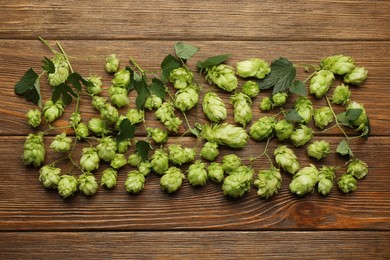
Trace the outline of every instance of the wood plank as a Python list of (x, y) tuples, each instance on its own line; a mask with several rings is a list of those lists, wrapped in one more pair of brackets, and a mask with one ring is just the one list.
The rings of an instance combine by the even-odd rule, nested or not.
[[(110, 191), (100, 188), (95, 196), (89, 198), (77, 193), (73, 198), (63, 200), (55, 191), (45, 190), (38, 181), (38, 169), (22, 166), (21, 158), (23, 137), (0, 137), (0, 161), (5, 162), (0, 165), (1, 176), (0, 181), (0, 230), (130, 230), (254, 230), (271, 229), (276, 230), (289, 229), (332, 230), (390, 230), (390, 181), (386, 173), (390, 167), (389, 161), (383, 158), (390, 158), (390, 137), (371, 137), (364, 143), (353, 143), (351, 147), (357, 156), (368, 163), (370, 171), (367, 177), (359, 181), (357, 190), (351, 194), (345, 195), (335, 187), (327, 198), (315, 193), (299, 198), (290, 194), (288, 187), (291, 177), (284, 173), (282, 188), (279, 194), (270, 200), (263, 200), (258, 197), (254, 188), (241, 199), (230, 199), (223, 195), (220, 184), (208, 182), (205, 187), (193, 188), (186, 181), (177, 193), (170, 195), (163, 192), (159, 186), (159, 177), (152, 173), (147, 180), (144, 191), (137, 195), (130, 196), (123, 187), (127, 172), (131, 167), (127, 166), (119, 171), (118, 187)], [(295, 149), (302, 167), (314, 162), (319, 168), (322, 164), (342, 167), (337, 172), (337, 178), (345, 171), (345, 160), (334, 154), (319, 162), (309, 159), (305, 154), (305, 149)], [(243, 160), (244, 164), (249, 164), (249, 157), (260, 154), (264, 150), (265, 143), (250, 142), (247, 148), (236, 152)], [(264, 156), (254, 161), (253, 167), (256, 171), (269, 168), (269, 162)], [(194, 139), (186, 137), (179, 139), (171, 138), (171, 142), (178, 142), (186, 146), (194, 146)], [(50, 163), (61, 156), (49, 151), (46, 163)], [(328, 137), (333, 151), (340, 139), (336, 137)], [(102, 164), (100, 169), (95, 173), (98, 181), (106, 165)], [(220, 161), (222, 156), (233, 151), (221, 148), (221, 155), (216, 160)], [(64, 171), (71, 169), (69, 163), (58, 164)], [(269, 147), (271, 154), (278, 142), (272, 141)], [(75, 153), (76, 162), (79, 155)], [(186, 164), (182, 170), (188, 169)], [(51, 138), (47, 138), (48, 145)]]
[[(227, 64), (234, 65), (237, 61), (253, 57), (261, 57), (269, 62), (281, 56), (287, 57), (296, 64), (308, 63), (317, 65), (321, 58), (339, 53), (344, 53), (355, 58), (356, 62), (359, 66), (365, 66), (369, 71), (369, 77), (362, 87), (353, 87), (352, 99), (364, 104), (370, 119), (372, 127), (372, 135), (390, 135), (389, 114), (382, 112), (387, 110), (389, 103), (387, 97), (390, 93), (387, 83), (390, 79), (388, 72), (390, 65), (387, 55), (390, 51), (389, 42), (262, 42), (215, 42), (195, 41), (190, 43), (202, 48), (200, 52), (187, 64), (196, 72), (196, 61), (201, 60), (221, 52), (233, 54)], [(0, 135), (25, 135), (31, 131), (25, 121), (25, 113), (34, 106), (14, 94), (13, 86), (30, 66), (40, 71), (40, 62), (43, 56), (50, 56), (50, 52), (38, 41), (26, 41), (4, 40), (0, 42), (0, 54), (3, 61), (0, 65), (0, 78), (4, 85), (0, 90), (1, 101), (0, 106)], [(77, 57), (72, 60), (73, 67), (83, 75), (96, 74), (102, 76), (105, 86), (109, 86), (111, 78), (103, 69), (104, 57), (111, 53), (116, 53), (122, 60), (122, 66), (127, 65), (126, 59), (131, 55), (147, 70), (158, 71), (161, 62), (166, 55), (173, 52), (174, 41), (63, 41), (62, 44), (70, 56)], [(203, 77), (195, 73), (197, 80), (204, 85), (203, 93), (209, 90), (217, 91), (228, 106), (229, 122), (233, 122), (232, 117), (232, 107), (229, 100), (230, 95), (218, 89), (214, 86), (208, 86), (204, 81)], [(279, 113), (277, 109), (269, 113), (261, 113), (257, 106), (262, 98), (270, 95), (270, 91), (264, 91), (253, 101), (254, 120), (264, 115)], [(82, 100), (81, 111), (86, 121), (99, 115), (89, 104), (89, 98)], [(189, 112), (188, 116), (192, 125), (196, 122), (205, 122), (205, 117), (199, 107)], [(160, 124), (154, 120), (154, 113), (147, 113), (147, 119), (153, 127)], [(42, 86), (44, 98), (49, 98), (49, 86), (42, 80)], [(58, 121), (58, 125), (67, 124), (67, 119), (71, 112), (71, 111)], [(303, 79), (309, 75), (298, 68), (299, 78)], [(314, 100), (316, 107), (325, 105), (324, 101)], [(130, 107), (134, 106), (135, 92), (131, 96), (132, 102)], [(288, 108), (296, 97), (290, 97)], [(179, 134), (184, 132), (187, 128), (181, 127)], [(128, 107), (121, 110), (124, 114)], [(136, 134), (143, 135), (142, 130)], [(336, 131), (329, 134), (340, 133)]]
[(166, 1), (157, 0), (149, 1), (101, 1), (97, 2), (85, 1), (69, 1), (65, 2), (51, 1), (25, 1), (11, 2), (3, 0), (0, 4), (2, 9), (2, 15), (0, 19), (0, 38), (17, 39), (31, 39), (41, 35), (53, 39), (166, 39), (239, 40), (355, 40), (390, 40), (390, 31), (388, 25), (390, 21), (390, 2), (385, 0), (370, 2), (356, 0), (340, 1), (328, 1), (320, 0), (305, 2), (280, 0), (276, 1), (239, 1)]
[(27, 256), (34, 259), (75, 258), (82, 256), (89, 259), (147, 259), (196, 259), (200, 258), (215, 259), (247, 259), (251, 258), (282, 259), (291, 259), (297, 257), (304, 259), (322, 258), (331, 259), (387, 259), (390, 253), (388, 245), (390, 238), (390, 232), (372, 232), (368, 231), (356, 232), (312, 232), (308, 231), (300, 232), (275, 232), (266, 231), (262, 232), (24, 232), (14, 233), (4, 232), (0, 233), (0, 256), (4, 259), (18, 258), (23, 260)]

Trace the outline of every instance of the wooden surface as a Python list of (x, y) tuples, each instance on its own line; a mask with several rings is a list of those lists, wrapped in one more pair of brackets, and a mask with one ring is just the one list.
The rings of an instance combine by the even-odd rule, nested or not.
[[(390, 116), (388, 112), (390, 89), (390, 1), (384, 1), (190, 1), (31, 1), (0, 1), (0, 175), (0, 259), (101, 258), (154, 258), (158, 259), (187, 258), (255, 258), (384, 259), (390, 256)], [(369, 164), (369, 175), (358, 183), (358, 190), (346, 196), (335, 187), (327, 198), (314, 193), (299, 199), (290, 193), (287, 186), (291, 177), (284, 174), (281, 192), (269, 201), (258, 198), (255, 187), (241, 199), (235, 200), (223, 196), (220, 185), (209, 182), (204, 188), (192, 188), (186, 181), (177, 194), (169, 195), (160, 190), (158, 176), (152, 174), (147, 180), (144, 191), (137, 195), (128, 195), (123, 186), (129, 166), (120, 171), (117, 187), (111, 191), (100, 188), (97, 194), (90, 198), (78, 194), (65, 201), (54, 191), (45, 190), (38, 181), (38, 170), (31, 167), (25, 167), (20, 159), (25, 136), (33, 130), (25, 123), (25, 112), (34, 106), (14, 94), (13, 86), (29, 67), (40, 69), (41, 56), (51, 56), (49, 51), (36, 37), (40, 35), (53, 43), (58, 39), (71, 57), (72, 66), (83, 75), (96, 74), (103, 76), (104, 85), (110, 85), (110, 77), (103, 70), (104, 57), (115, 52), (124, 63), (131, 55), (145, 69), (158, 70), (162, 59), (173, 50), (173, 45), (179, 40), (200, 47), (200, 51), (188, 64), (195, 71), (195, 62), (216, 54), (231, 53), (228, 64), (233, 65), (240, 60), (253, 57), (261, 57), (269, 62), (281, 56), (286, 57), (295, 63), (318, 63), (322, 57), (342, 53), (353, 57), (358, 65), (369, 69), (369, 77), (363, 86), (353, 88), (353, 99), (364, 104), (372, 126), (371, 136), (366, 140), (354, 140), (351, 145), (355, 154)], [(344, 159), (333, 153), (320, 163), (307, 158), (304, 149), (296, 149), (302, 166), (311, 163), (342, 166), (337, 176), (345, 170)], [(250, 141), (247, 148), (236, 152), (249, 164), (248, 157), (262, 153), (266, 143)], [(203, 142), (190, 136), (178, 137), (187, 130), (182, 126), (178, 135), (170, 137), (170, 143), (179, 142), (187, 146), (199, 147)], [(341, 137), (340, 132), (336, 130), (314, 136), (315, 140), (326, 139), (334, 152)], [(84, 121), (97, 115), (85, 97), (80, 106)], [(188, 114), (191, 123), (206, 121), (198, 107)], [(260, 99), (270, 93), (265, 91), (254, 100), (254, 120), (264, 115), (257, 108)], [(252, 164), (256, 171), (267, 168), (269, 164), (266, 158), (260, 158)], [(146, 115), (148, 125), (157, 126), (152, 113)], [(55, 125), (65, 125), (69, 111)], [(49, 151), (46, 161), (50, 162), (58, 157)], [(49, 98), (48, 86), (43, 84), (43, 96)], [(275, 140), (270, 143), (270, 152), (279, 144)], [(302, 79), (308, 75), (298, 68), (298, 75)], [(230, 149), (222, 148), (221, 155), (232, 153)], [(229, 96), (220, 92), (224, 100), (229, 104)], [(140, 128), (136, 133), (139, 138), (145, 133)], [(104, 165), (95, 175), (100, 178)], [(49, 136), (46, 140), (47, 147), (53, 137)], [(232, 115), (232, 107), (228, 105), (228, 114)], [(197, 74), (196, 79), (205, 82)], [(77, 148), (87, 145), (82, 142)]]

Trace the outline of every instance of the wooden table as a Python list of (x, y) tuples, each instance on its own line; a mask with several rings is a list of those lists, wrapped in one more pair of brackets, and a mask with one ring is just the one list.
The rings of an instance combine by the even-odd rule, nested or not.
[[(1, 1), (0, 2), (0, 161), (0, 259), (133, 258), (245, 258), (259, 258), (382, 259), (390, 257), (390, 117), (388, 112), (390, 91), (390, 1), (323, 1), (157, 1)], [(368, 69), (369, 77), (362, 87), (353, 87), (353, 99), (364, 104), (372, 126), (371, 136), (366, 140), (361, 139), (351, 142), (352, 150), (369, 165), (369, 175), (359, 182), (356, 192), (345, 195), (335, 187), (327, 198), (315, 193), (299, 198), (290, 193), (288, 186), (291, 177), (284, 173), (281, 192), (272, 199), (265, 200), (258, 198), (255, 187), (241, 199), (230, 199), (223, 195), (220, 184), (209, 183), (203, 188), (192, 188), (186, 181), (177, 194), (169, 195), (159, 189), (159, 177), (153, 174), (147, 180), (144, 191), (137, 195), (128, 195), (123, 186), (129, 166), (120, 171), (118, 185), (114, 190), (100, 189), (93, 198), (77, 194), (72, 198), (64, 200), (56, 192), (44, 189), (38, 181), (38, 169), (23, 166), (21, 158), (25, 136), (33, 130), (26, 123), (25, 114), (33, 105), (13, 93), (14, 85), (28, 68), (32, 67), (39, 71), (43, 56), (52, 57), (50, 51), (36, 38), (40, 35), (54, 45), (57, 39), (70, 56), (73, 67), (83, 75), (96, 74), (101, 75), (107, 87), (112, 77), (103, 71), (104, 57), (115, 52), (125, 67), (130, 55), (146, 70), (157, 71), (166, 54), (174, 54), (173, 46), (178, 40), (200, 47), (200, 51), (187, 65), (196, 72), (196, 61), (218, 54), (231, 53), (228, 64), (233, 65), (240, 60), (259, 57), (270, 62), (279, 57), (286, 57), (296, 64), (305, 63), (317, 64), (324, 57), (336, 54), (351, 55), (357, 64)], [(295, 149), (303, 167), (311, 163), (342, 166), (336, 176), (345, 171), (344, 159), (334, 153), (318, 163), (305, 156), (305, 149)], [(169, 138), (169, 143), (179, 142), (187, 146), (200, 146), (202, 142), (189, 135), (179, 138), (187, 130), (183, 124), (178, 134)], [(260, 154), (266, 143), (250, 141), (247, 148), (237, 152), (247, 164), (249, 156)], [(328, 139), (334, 152), (343, 135), (336, 128), (332, 131), (315, 135), (315, 140)], [(89, 99), (85, 95), (80, 106), (84, 121), (99, 115), (89, 104)], [(204, 86), (204, 91), (210, 88), (221, 94), (227, 104), (229, 116), (232, 112), (229, 95), (205, 83), (201, 75), (194, 73)], [(254, 120), (266, 115), (258, 110), (259, 100), (271, 93), (264, 90), (253, 102)], [(192, 125), (197, 121), (206, 122), (200, 107), (187, 114)], [(265, 157), (261, 157), (252, 164), (256, 171), (266, 168), (270, 165)], [(74, 103), (55, 125), (65, 125)], [(50, 98), (48, 84), (42, 80), (43, 98)], [(152, 125), (159, 124), (150, 112), (145, 118)], [(52, 152), (48, 152), (46, 163), (58, 158)], [(269, 145), (271, 153), (279, 143), (274, 138)], [(56, 132), (52, 132), (45, 139), (48, 147)], [(219, 158), (233, 151), (222, 147)], [(298, 75), (302, 79), (308, 75), (298, 67)], [(136, 133), (139, 138), (145, 133), (141, 126)], [(131, 93), (132, 107), (135, 94)], [(101, 177), (101, 169), (95, 176)]]

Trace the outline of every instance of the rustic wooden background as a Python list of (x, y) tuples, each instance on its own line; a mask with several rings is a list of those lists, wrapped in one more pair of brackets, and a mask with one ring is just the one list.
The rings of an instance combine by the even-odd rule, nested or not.
[[(390, 91), (390, 1), (361, 1), (357, 0), (335, 1), (316, 0), (312, 1), (221, 1), (109, 1), (10, 1), (0, 0), (0, 250), (0, 259), (97, 258), (226, 258), (300, 258), (341, 259), (352, 258), (379, 259), (390, 258), (390, 117), (388, 112)], [(222, 195), (220, 185), (209, 182), (205, 187), (194, 189), (186, 182), (176, 195), (168, 195), (160, 190), (158, 176), (150, 176), (143, 191), (137, 196), (128, 195), (123, 186), (127, 169), (121, 170), (117, 187), (111, 191), (100, 188), (96, 196), (88, 198), (79, 194), (65, 201), (53, 191), (45, 190), (38, 181), (38, 169), (23, 166), (20, 157), (25, 136), (33, 130), (25, 123), (25, 112), (34, 106), (14, 94), (13, 86), (29, 67), (39, 69), (41, 58), (52, 54), (37, 38), (40, 34), (52, 44), (58, 39), (71, 57), (74, 68), (85, 76), (90, 73), (101, 75), (108, 86), (111, 78), (103, 70), (104, 57), (115, 52), (125, 65), (129, 55), (136, 59), (140, 65), (149, 70), (157, 70), (163, 58), (173, 51), (173, 45), (179, 40), (200, 47), (200, 51), (188, 64), (195, 70), (195, 62), (216, 54), (231, 53), (229, 64), (251, 57), (260, 57), (268, 61), (284, 56), (296, 63), (318, 63), (322, 57), (341, 53), (354, 57), (357, 64), (369, 69), (369, 77), (363, 87), (353, 88), (353, 99), (364, 104), (372, 126), (371, 136), (366, 140), (353, 141), (352, 148), (357, 156), (364, 159), (369, 165), (369, 174), (352, 194), (345, 195), (335, 188), (327, 198), (316, 193), (300, 198), (291, 195), (288, 189), (289, 176), (283, 175), (284, 181), (281, 192), (274, 198), (266, 201), (257, 197), (255, 188), (240, 200), (231, 200)], [(259, 154), (264, 148), (264, 143), (250, 142), (248, 148), (238, 153), (244, 157)], [(338, 130), (314, 137), (329, 140), (334, 151), (341, 137)], [(338, 176), (345, 170), (343, 159), (332, 153), (322, 164), (342, 166)], [(84, 100), (82, 104), (82, 113), (85, 120), (98, 114)], [(191, 122), (205, 120), (199, 108), (188, 114)], [(269, 167), (267, 160), (262, 158), (253, 163), (256, 170)], [(270, 94), (264, 91), (254, 102), (254, 118), (261, 117), (257, 105), (261, 97)], [(315, 162), (306, 158), (304, 149), (299, 149), (301, 165)], [(179, 141), (191, 147), (195, 140), (188, 136)], [(147, 114), (148, 123), (154, 125), (153, 114)], [(45, 98), (49, 97), (48, 86), (43, 84)], [(279, 142), (274, 141), (270, 145), (271, 152)], [(301, 78), (308, 76), (301, 70), (297, 70)], [(47, 162), (54, 159), (56, 155), (48, 154)], [(56, 123), (66, 123), (66, 115)], [(178, 142), (178, 136), (170, 138), (170, 142)], [(222, 149), (222, 154), (230, 153), (228, 149)], [(53, 137), (47, 137), (47, 145)]]

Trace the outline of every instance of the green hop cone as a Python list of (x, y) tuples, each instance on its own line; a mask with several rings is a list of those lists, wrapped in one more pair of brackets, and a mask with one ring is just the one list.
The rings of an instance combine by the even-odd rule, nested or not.
[(126, 89), (127, 86), (130, 82), (130, 73), (128, 70), (124, 69), (123, 69), (121, 70), (120, 70), (114, 74), (114, 78), (112, 79), (112, 83), (114, 86)]
[(37, 134), (32, 134), (30, 133), (26, 138), (24, 145), (24, 149), (23, 153), (22, 158), (24, 165), (33, 165), (36, 167), (40, 166), (45, 159), (45, 148), (43, 140), (43, 136), (41, 133)]
[(110, 189), (116, 186), (117, 182), (117, 172), (115, 169), (111, 168), (108, 168), (103, 171), (101, 179), (101, 185), (106, 187), (109, 189)]
[(73, 112), (70, 117), (70, 125), (74, 128), (76, 128), (79, 123), (81, 122), (82, 118), (81, 119), (81, 114), (77, 112)]
[(138, 167), (141, 162), (142, 162), (142, 157), (137, 153), (133, 153), (135, 154), (131, 154), (128, 158), (128, 164), (134, 167)]
[(141, 192), (139, 191), (143, 190), (145, 181), (145, 176), (137, 171), (130, 171), (127, 176), (127, 177), (125, 181), (125, 187), (127, 192), (135, 194)]
[(298, 159), (293, 150), (284, 145), (279, 145), (274, 151), (275, 160), (276, 162), (284, 171), (294, 175), (299, 169), (300, 167), (300, 163), (299, 165)]
[(241, 92), (231, 96), (231, 101), (233, 105), (234, 111), (234, 121), (244, 126), (245, 127), (247, 123), (251, 121), (252, 119), (252, 108), (251, 110), (252, 101), (249, 96)]
[(316, 126), (321, 129), (323, 129), (331, 123), (334, 119), (334, 117), (332, 111), (330, 107), (320, 107), (322, 108), (315, 109), (313, 118)]
[(227, 154), (229, 155), (225, 155), (222, 159), (222, 163), (221, 165), (224, 172), (224, 173), (229, 174), (242, 165), (242, 161), (241, 160), (237, 155), (233, 154)]
[(151, 162), (147, 161), (144, 161), (139, 164), (138, 170), (141, 174), (145, 176), (149, 175), (149, 173), (150, 173), (152, 169), (152, 165)]
[(79, 123), (76, 128), (75, 131), (75, 133), (78, 140), (83, 139), (87, 137), (88, 137), (89, 133), (88, 126), (83, 123)]
[(91, 102), (93, 107), (98, 110), (100, 111), (100, 109), (104, 107), (107, 102), (108, 101), (104, 98), (99, 96), (93, 96), (92, 98), (92, 102)]
[(194, 85), (190, 85), (185, 88), (178, 90), (175, 95), (175, 100), (174, 104), (176, 108), (180, 109), (183, 112), (190, 110), (198, 104), (199, 96), (198, 92), (195, 86)]
[(127, 89), (121, 87), (117, 87), (113, 85), (109, 88), (110, 101), (119, 108), (125, 106), (129, 104), (130, 102)]
[(179, 168), (174, 167), (170, 167), (164, 174), (161, 178), (160, 181), (160, 185), (161, 189), (169, 193), (172, 193), (176, 191), (181, 187), (183, 179), (186, 177), (184, 175)]
[(281, 187), (282, 181), (282, 177), (280, 173), (280, 170), (272, 166), (268, 169), (259, 171), (257, 178), (254, 182), (254, 184), (258, 189), (257, 194), (262, 198), (267, 199), (277, 194)]
[(355, 68), (354, 61), (351, 57), (343, 55), (335, 55), (333, 56), (325, 57), (325, 58), (321, 60), (321, 68), (325, 70), (329, 70), (335, 74), (340, 75), (344, 75), (349, 73)]
[(118, 153), (122, 153), (122, 154), (126, 153), (131, 145), (131, 143), (130, 139), (129, 139), (121, 141), (117, 145), (117, 151)]
[(105, 162), (109, 162), (113, 160), (115, 158), (117, 149), (116, 141), (110, 136), (106, 136), (108, 137), (104, 137), (99, 140), (99, 144), (96, 147), (97, 152), (100, 159), (104, 160)]
[(322, 97), (327, 93), (335, 78), (334, 75), (331, 71), (325, 70), (319, 70), (321, 71), (316, 72), (314, 76), (311, 78), (310, 83), (310, 93), (315, 95), (318, 99)]
[(163, 102), (163, 100), (161, 98), (154, 94), (150, 94), (152, 95), (149, 95), (145, 102), (144, 107), (150, 110), (156, 109), (160, 108)]
[(259, 106), (260, 110), (264, 111), (268, 111), (272, 109), (273, 107), (273, 103), (270, 97), (265, 97), (260, 101)]
[(238, 80), (235, 74), (234, 68), (224, 64), (221, 64), (217, 65), (206, 68), (206, 80), (207, 80), (209, 84), (214, 84), (213, 83), (219, 87), (220, 88), (228, 92), (231, 92), (237, 88), (238, 84)]
[(50, 146), (55, 152), (67, 152), (69, 151), (71, 147), (72, 140), (71, 138), (66, 136), (66, 133), (62, 133), (57, 135), (56, 135)]
[(368, 70), (367, 70), (363, 67), (355, 67), (350, 73), (344, 76), (344, 82), (347, 83), (358, 85), (364, 82), (365, 80), (368, 76)]
[(180, 125), (181, 125), (182, 121), (181, 119), (177, 117), (174, 117), (164, 122), (165, 127), (169, 130), (175, 132), (177, 132)]
[(274, 128), (276, 123), (274, 118), (269, 116), (265, 116), (261, 118), (254, 122), (250, 128), (249, 134), (251, 138), (257, 141), (260, 141), (269, 137), (273, 134)]
[(217, 156), (218, 156), (219, 152), (218, 148), (218, 144), (213, 142), (206, 142), (203, 146), (200, 152), (200, 156), (205, 159), (209, 161), (214, 161)]
[(53, 100), (48, 100), (45, 104), (43, 108), (43, 116), (45, 120), (49, 123), (50, 123), (59, 118), (63, 113), (65, 108), (63, 103), (62, 100), (59, 99), (55, 104), (51, 101)]
[(319, 193), (325, 196), (329, 194), (333, 186), (333, 181), (335, 177), (335, 172), (334, 174), (335, 169), (334, 167), (324, 166), (320, 168), (319, 173), (318, 184), (318, 188), (317, 188)]
[(227, 111), (224, 103), (222, 100), (216, 93), (212, 92), (209, 92), (204, 95), (202, 103), (202, 108), (204, 113), (210, 121), (215, 122), (219, 122), (224, 120), (227, 116)]
[(104, 65), (105, 70), (109, 73), (113, 73), (117, 72), (119, 68), (119, 64), (120, 62), (118, 58), (117, 58), (115, 54), (112, 54), (108, 56), (105, 61), (105, 67)]
[(174, 87), (177, 89), (183, 89), (187, 87), (192, 84), (193, 80), (193, 73), (189, 70), (187, 68), (181, 67), (176, 69), (175, 69), (170, 72), (169, 81), (173, 83), (174, 83)]
[(237, 74), (241, 77), (245, 78), (250, 77), (255, 77), (259, 79), (263, 79), (265, 76), (271, 72), (271, 68), (267, 62), (261, 59), (257, 58), (251, 58), (251, 59), (243, 61), (238, 62), (236, 67), (237, 69)]
[(354, 159), (348, 163), (347, 169), (347, 173), (353, 176), (357, 179), (361, 179), (367, 175), (368, 171), (368, 167), (366, 163), (359, 159), (356, 158)]
[(92, 118), (88, 123), (88, 129), (93, 133), (98, 136), (101, 136), (111, 132), (110, 131), (107, 125), (106, 121), (102, 120), (104, 119), (96, 118)]
[(222, 187), (224, 194), (234, 198), (238, 198), (243, 196), (245, 193), (249, 191), (251, 186), (252, 180), (254, 173), (252, 168), (242, 165), (236, 169), (231, 172), (224, 180)]
[(313, 115), (314, 111), (312, 103), (306, 96), (300, 96), (296, 101), (294, 105), (294, 108), (298, 114), (303, 118), (302, 123), (308, 124), (310, 121)]
[(341, 175), (338, 180), (338, 186), (344, 193), (348, 193), (356, 190), (357, 186), (357, 180), (351, 175), (347, 173), (346, 173), (342, 175)]
[(144, 121), (144, 112), (143, 110), (133, 109), (129, 109), (126, 114), (126, 116), (129, 120), (132, 123), (130, 124), (135, 124), (140, 123)]
[(87, 86), (87, 92), (92, 95), (98, 95), (102, 92), (102, 88), (103, 84), (101, 80), (101, 77), (95, 76), (91, 76), (86, 79), (91, 83), (92, 83), (91, 86)]
[(177, 144), (172, 144), (168, 146), (169, 154), (169, 160), (175, 165), (182, 165), (182, 164), (190, 162), (194, 160), (196, 152), (195, 149), (189, 148), (183, 148), (181, 145)]
[(154, 142), (159, 143), (164, 143), (167, 141), (168, 137), (168, 132), (163, 130), (159, 128), (155, 128), (147, 127), (146, 129), (148, 133), (148, 137), (149, 135), (153, 140)]
[(260, 89), (257, 83), (254, 81), (249, 80), (244, 83), (242, 87), (242, 92), (251, 98), (254, 98), (259, 94), (260, 90)]
[(39, 126), (41, 122), (41, 112), (37, 109), (34, 110), (30, 109), (27, 113), (26, 115), (27, 119), (29, 125), (35, 128)]
[(313, 135), (313, 131), (311, 128), (301, 124), (299, 127), (294, 130), (290, 137), (290, 139), (294, 146), (299, 147), (304, 145), (312, 139)]
[(219, 145), (223, 145), (227, 146), (231, 148), (238, 149), (243, 148), (247, 144), (249, 137), (245, 130), (241, 127), (240, 127), (225, 123), (221, 124), (217, 124), (209, 125), (207, 124), (202, 126), (201, 137), (207, 140), (207, 141), (216, 143)]
[(76, 178), (74, 176), (70, 175), (62, 175), (59, 180), (57, 188), (59, 193), (63, 198), (67, 198), (73, 195), (77, 190), (78, 182)]
[(117, 109), (110, 104), (108, 103), (107, 103), (102, 107), (101, 106), (100, 111), (101, 117), (109, 123), (116, 123), (119, 119), (119, 113)]
[(332, 97), (332, 102), (336, 104), (343, 105), (347, 104), (350, 100), (351, 94), (352, 93), (348, 86), (349, 85), (342, 84), (340, 85), (339, 85), (334, 89)]
[(69, 75), (69, 64), (65, 56), (61, 54), (56, 54), (52, 61), (55, 67), (55, 69), (54, 73), (48, 73), (48, 78), (50, 86), (54, 87), (57, 86), (66, 81)]
[(190, 165), (188, 171), (187, 178), (189, 182), (192, 186), (203, 186), (206, 184), (208, 177), (208, 175), (206, 169), (206, 164), (199, 160), (194, 163), (195, 164)]
[(175, 110), (174, 105), (170, 102), (164, 102), (159, 109), (157, 109), (155, 113), (156, 119), (160, 120), (165, 125), (168, 130), (172, 131), (177, 132), (178, 129), (182, 121), (181, 119), (175, 116)]
[(294, 124), (284, 119), (277, 121), (274, 126), (274, 131), (277, 138), (281, 141), (288, 140), (293, 132), (294, 130)]
[(367, 127), (368, 119), (365, 109), (363, 105), (357, 102), (353, 101), (351, 102), (350, 102), (346, 108), (346, 110), (347, 114), (349, 110), (356, 109), (361, 109), (361, 112), (358, 118), (352, 121), (351, 122), (351, 123), (358, 131), (363, 130)]
[(51, 165), (44, 165), (39, 171), (40, 175), (39, 176), (39, 180), (45, 188), (50, 189), (56, 189), (61, 178), (61, 169), (59, 168), (57, 168)]
[(80, 159), (80, 166), (83, 171), (90, 172), (99, 168), (99, 165), (100, 159), (95, 149), (91, 147), (87, 147), (82, 149), (82, 155)]
[(217, 183), (221, 182), (224, 178), (224, 172), (221, 164), (216, 162), (211, 162), (207, 169), (208, 177), (208, 179), (212, 180), (212, 181)]
[(96, 194), (98, 188), (98, 184), (95, 177), (92, 173), (88, 172), (84, 173), (85, 174), (80, 175), (77, 181), (78, 185), (78, 190), (87, 196), (91, 196), (95, 194)]
[(278, 107), (282, 106), (286, 103), (288, 96), (289, 96), (287, 92), (279, 92), (277, 93), (272, 95), (271, 99), (273, 103), (273, 107)]
[(162, 149), (157, 149), (152, 155), (150, 160), (152, 169), (156, 174), (160, 175), (164, 174), (167, 169), (168, 171), (169, 165), (169, 155), (161, 148)]
[(120, 153), (117, 153), (112, 160), (111, 159), (110, 165), (112, 168), (117, 169), (121, 168), (127, 164), (127, 161), (125, 155)]
[(305, 167), (300, 170), (294, 175), (292, 180), (289, 185), (290, 191), (295, 194), (299, 196), (302, 196), (308, 193), (313, 192), (318, 181), (319, 172), (315, 166), (311, 164), (310, 166), (306, 167)]
[(330, 152), (330, 146), (329, 142), (322, 140), (320, 141), (316, 141), (307, 146), (307, 154), (311, 157), (315, 158), (315, 159), (319, 160), (326, 157)]

